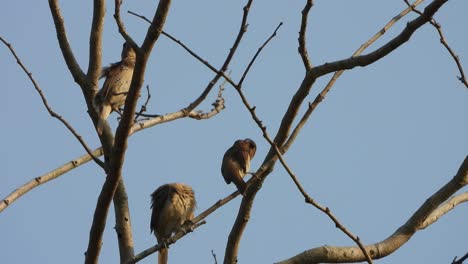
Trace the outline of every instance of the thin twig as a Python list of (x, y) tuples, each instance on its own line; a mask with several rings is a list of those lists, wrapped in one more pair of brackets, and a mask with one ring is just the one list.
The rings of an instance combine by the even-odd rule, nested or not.
[[(147, 106), (151, 98), (151, 94), (149, 89), (149, 85), (146, 86), (147, 93), (147, 97), (145, 103), (141, 106), (140, 111), (135, 114), (134, 122), (136, 122), (139, 116), (142, 116), (143, 113), (147, 111)], [(156, 117), (155, 115), (154, 117)]]
[(312, 67), (308, 53), (306, 43), (306, 35), (307, 31), (308, 15), (310, 10), (313, 5), (313, 0), (307, 0), (307, 2), (304, 8), (301, 13), (302, 13), (301, 25), (300, 29), (298, 43), (299, 41), (299, 46), (298, 50), (303, 62), (306, 71), (309, 71)]
[(254, 57), (251, 61), (239, 83), (235, 88), (241, 98), (244, 105), (250, 113), (252, 118), (257, 125), (261, 129), (263, 136), (268, 142), (276, 151), (276, 153), (282, 164), (298, 188), (305, 198), (306, 202), (326, 213), (335, 224), (337, 228), (341, 230), (357, 244), (362, 251), (366, 258), (369, 264), (373, 263), (371, 258), (358, 237), (354, 235), (342, 225), (329, 209), (322, 206), (313, 200), (305, 191), (302, 187), (297, 178), (291, 170), (283, 158), (281, 153), (277, 146), (274, 142), (270, 137), (265, 126), (255, 112), (256, 108), (251, 106), (247, 99), (242, 91), (241, 86), (243, 79), (248, 71), (248, 69), (253, 63), (265, 45), (275, 36), (278, 29), (282, 23), (276, 28), (274, 32), (262, 46), (258, 50)]
[(214, 263), (217, 264), (217, 260), (216, 255), (212, 249), (211, 252), (211, 253), (214, 259)]
[[(211, 70), (216, 73), (220, 75), (227, 81), (231, 84), (234, 85), (234, 83), (230, 77), (223, 72), (225, 71), (219, 71), (206, 60), (204, 59), (195, 52), (193, 51), (187, 46), (178, 39), (174, 37), (170, 34), (162, 30), (161, 34), (167, 37), (179, 45), (191, 55), (206, 66)], [(142, 19), (150, 24), (151, 22), (149, 19), (142, 15), (140, 15), (134, 12), (129, 10), (128, 13)]]
[(62, 116), (57, 113), (50, 107), (46, 98), (43, 92), (38, 84), (33, 77), (31, 72), (25, 67), (20, 58), (19, 58), (11, 44), (7, 42), (4, 38), (0, 36), (0, 40), (6, 45), (16, 60), (18, 64), (24, 72), (28, 77), (36, 90), (40, 96), (43, 104), (51, 116), (57, 119), (66, 126), (66, 127), (75, 137), (80, 143), (86, 151), (99, 166), (105, 170), (106, 170), (105, 164), (99, 159), (93, 155), (93, 151), (88, 147), (86, 143), (82, 137), (72, 126), (69, 122), (65, 120)]
[(463, 264), (463, 263), (467, 258), (468, 260), (468, 253), (466, 253), (463, 257), (457, 260), (457, 258), (456, 256), (452, 262), (452, 264)]
[[(115, 0), (114, 18), (118, 27), (119, 32), (125, 40), (126, 42), (130, 44), (133, 49), (138, 53), (140, 49), (133, 39), (129, 36), (121, 19), (120, 14), (120, 10), (121, 4), (123, 0)], [(148, 22), (151, 24), (151, 21)]]
[[(463, 68), (458, 56), (449, 45), (442, 31), (442, 28), (440, 24), (433, 18), (431, 18), (429, 22), (437, 31), (439, 35), (441, 44), (444, 46), (454, 60), (457, 66), (461, 76), (457, 76), (457, 77), (468, 89), (468, 83), (465, 76)], [(408, 6), (413, 11), (421, 16), (424, 16), (424, 14), (409, 3), (408, 0), (404, 0), (404, 1)]]
[(335, 224), (336, 227), (338, 228), (356, 243), (362, 251), (367, 260), (368, 263), (373, 263), (371, 257), (360, 240), (358, 236), (353, 235), (337, 218), (331, 211), (328, 207), (324, 207), (315, 201), (309, 196), (300, 183), (295, 175), (287, 164), (283, 157), (281, 152), (277, 146), (273, 141), (268, 134), (266, 127), (262, 123), (262, 122), (256, 114), (255, 107), (251, 107), (242, 91), (240, 89), (236, 89), (238, 92), (245, 106), (251, 114), (252, 118), (261, 130), (263, 134), (263, 136), (275, 151), (281, 163), (286, 170), (298, 189), (305, 198), (305, 202), (310, 204), (326, 214)]
[[(86, 163), (92, 159), (88, 153), (77, 158), (72, 160), (61, 166), (49, 172), (34, 178), (29, 181), (16, 189), (7, 196), (0, 201), (0, 212), (1, 212), (15, 201), (26, 193), (35, 188), (62, 175), (71, 170), (81, 165)], [(103, 151), (102, 147), (101, 147), (93, 151), (94, 156), (99, 156), (103, 155)]]
[(278, 30), (283, 24), (283, 22), (280, 22), (278, 26), (276, 28), (271, 36), (260, 46), (255, 54), (249, 63), (242, 76), (240, 80), (237, 85), (238, 88), (241, 89), (242, 85), (243, 82), (251, 67), (260, 53), (263, 49), (270, 41), (272, 39), (276, 36)]
[(200, 221), (202, 222), (195, 223), (191, 225), (187, 228), (183, 228), (167, 240), (165, 242), (163, 245), (157, 245), (150, 248), (136, 255), (130, 260), (126, 264), (131, 264), (136, 263), (146, 257), (158, 251), (162, 248), (167, 247), (173, 244), (190, 232), (192, 232), (200, 226), (207, 223), (205, 222), (207, 221)]
[(208, 112), (198, 111), (200, 112), (191, 111), (191, 112), (188, 116), (188, 117), (199, 120), (206, 119), (208, 119), (219, 113), (224, 109), (225, 109), (225, 101), (223, 96), (224, 86), (226, 85), (227, 81), (228, 80), (224, 80), (222, 84), (219, 85), (219, 89), (218, 93), (217, 98), (214, 103), (212, 103), (213, 108)]

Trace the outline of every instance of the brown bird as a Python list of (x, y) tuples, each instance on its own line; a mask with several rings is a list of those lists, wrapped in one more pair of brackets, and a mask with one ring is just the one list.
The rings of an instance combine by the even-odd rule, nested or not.
[[(186, 222), (194, 218), (194, 211), (196, 207), (196, 202), (194, 192), (190, 186), (179, 183), (173, 183), (171, 184), (164, 184), (154, 191), (151, 196), (152, 198), (152, 213), (150, 226), (151, 232), (154, 232), (159, 245), (165, 245), (167, 239), (171, 237), (172, 233), (179, 231)], [(167, 247), (159, 249), (158, 260), (158, 264), (167, 264), (168, 256), (168, 251)]]
[(120, 106), (124, 105), (128, 91), (130, 87), (136, 59), (136, 54), (133, 48), (129, 44), (124, 43), (120, 61), (116, 63), (113, 63), (106, 67), (102, 70), (100, 78), (107, 77), (102, 87), (95, 97), (93, 103), (95, 109), (99, 116), (97, 127), (98, 134), (102, 134), (104, 123), (112, 111), (118, 111)]
[(225, 153), (223, 159), (221, 168), (221, 172), (227, 184), (229, 184), (232, 182), (236, 185), (240, 193), (244, 195), (247, 186), (243, 179), (244, 176), (249, 173), (250, 167), (250, 160), (254, 157), (256, 150), (256, 145), (254, 141), (248, 138), (243, 140), (237, 140)]

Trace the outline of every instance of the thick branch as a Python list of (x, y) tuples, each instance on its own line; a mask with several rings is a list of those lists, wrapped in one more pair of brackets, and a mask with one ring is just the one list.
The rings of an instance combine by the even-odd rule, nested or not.
[[(466, 156), (457, 173), (450, 181), (425, 201), (419, 209), (412, 215), (408, 221), (394, 232), (391, 236), (380, 242), (366, 246), (367, 251), (371, 254), (372, 258), (377, 259), (390, 255), (404, 244), (418, 231), (437, 221), (437, 217), (430, 217), (437, 215), (441, 216), (453, 207), (445, 205), (453, 203), (454, 200), (462, 199), (455, 197), (448, 201), (449, 198), (460, 189), (468, 184), (468, 156)], [(324, 246), (308, 250), (289, 259), (277, 263), (285, 264), (314, 263), (342, 263), (361, 262), (365, 260), (364, 256), (360, 250), (356, 247), (345, 247)], [(445, 201), (448, 202), (441, 206)]]
[[(14, 191), (2, 200), (0, 202), (0, 212), (1, 212), (12, 203), (19, 198), (34, 188), (58, 177), (75, 168), (92, 160), (91, 156), (88, 154), (79, 157), (66, 163), (63, 165), (47, 173), (34, 178), (30, 181), (19, 187)], [(101, 147), (92, 152), (94, 156), (100, 157), (99, 156), (103, 155), (103, 151)]]
[[(125, 41), (131, 45), (133, 49), (138, 50), (139, 48), (138, 46), (133, 39), (129, 36), (121, 19), (120, 14), (120, 9), (122, 1), (123, 0), (115, 0), (115, 8), (114, 17), (116, 21), (117, 27), (118, 25), (119, 32), (125, 40)], [(151, 23), (151, 21), (148, 22)]]
[(308, 73), (308, 77), (306, 78), (314, 79), (332, 72), (351, 69), (358, 66), (364, 67), (384, 57), (405, 43), (410, 39), (414, 32), (426, 23), (429, 22), (433, 15), (438, 11), (440, 7), (449, 0), (435, 0), (426, 7), (422, 15), (408, 23), (405, 29), (400, 34), (378, 49), (368, 54), (351, 58), (324, 64), (313, 68)]
[[(274, 140), (275, 145), (281, 148), (285, 142), (289, 134), (293, 122), (305, 98), (308, 94), (313, 84), (318, 77), (333, 71), (348, 69), (358, 66), (365, 66), (383, 57), (407, 41), (415, 31), (429, 20), (427, 18), (432, 16), (447, 0), (434, 0), (425, 10), (424, 17), (420, 16), (408, 24), (401, 34), (389, 42), (379, 49), (367, 55), (322, 65), (311, 69), (306, 75), (295, 95), (293, 97), (285, 114), (284, 115), (279, 129)], [(253, 186), (248, 188), (246, 194), (242, 200), (236, 220), (231, 230), (228, 240), (226, 253), (224, 263), (235, 263), (237, 260), (237, 255), (238, 245), (248, 221), (254, 200), (256, 195), (267, 175), (272, 171), (277, 159), (275, 147), (271, 147), (260, 168), (256, 173), (258, 179), (251, 180)]]
[(244, 72), (242, 76), (237, 85), (237, 89), (241, 89), (243, 82), (245, 79), (250, 69), (254, 63), (256, 59), (263, 49), (276, 35), (278, 30), (283, 24), (281, 21), (278, 26), (276, 28), (271, 36), (260, 46), (255, 54), (249, 63)]
[(63, 18), (58, 4), (58, 0), (49, 0), (49, 5), (52, 15), (54, 22), (58, 40), (63, 56), (68, 67), (76, 83), (77, 83), (81, 86), (85, 86), (86, 81), (86, 77), (84, 73), (78, 64), (74, 56), (68, 41)]
[[(313, 68), (309, 71), (307, 73), (300, 87), (292, 99), (288, 109), (283, 117), (280, 128), (275, 138), (275, 142), (278, 147), (282, 147), (289, 133), (292, 124), (296, 116), (303, 101), (310, 91), (313, 84), (317, 78), (326, 74), (337, 71), (351, 69), (357, 66), (366, 66), (384, 57), (408, 41), (414, 32), (423, 25), (428, 22), (431, 17), (437, 12), (440, 7), (449, 0), (435, 0), (425, 8), (424, 15), (419, 17), (408, 23), (405, 29), (400, 34), (378, 49), (366, 55), (358, 56), (347, 59), (324, 64)], [(270, 149), (269, 154), (265, 160), (269, 160), (274, 153), (274, 149)]]
[[(0, 212), (2, 212), (6, 207), (29, 191), (41, 184), (58, 177), (73, 169), (82, 165), (92, 160), (91, 156), (88, 153), (75, 159), (60, 167), (55, 169), (44, 175), (36, 177), (29, 182), (18, 188), (0, 202)], [(192, 110), (187, 116), (184, 110), (181, 110), (161, 116), (155, 117), (140, 123), (134, 124), (130, 132), (131, 135), (144, 129), (160, 124), (176, 120), (182, 118), (189, 117), (197, 119), (205, 119), (213, 116), (220, 112), (224, 107), (223, 101), (216, 103), (219, 101), (215, 102), (216, 106), (208, 113), (200, 113)], [(99, 147), (92, 152), (95, 157), (100, 157), (104, 154), (102, 147)], [(51, 178), (47, 177), (47, 180), (43, 180), (46, 175), (51, 175)], [(37, 179), (41, 179), (37, 184), (36, 183)]]
[[(101, 52), (102, 48), (102, 33), (104, 24), (105, 12), (105, 0), (94, 0), (93, 9), (93, 15), (92, 24), (90, 32), (89, 45), (89, 62), (87, 76), (92, 84), (93, 94), (97, 92), (98, 88), (98, 80), (100, 76), (101, 67), (102, 63), (101, 60), (102, 56)], [(90, 100), (93, 98), (86, 98)]]
[(121, 178), (118, 185), (117, 189), (113, 198), (114, 210), (115, 214), (116, 224), (115, 228), (117, 235), (119, 247), (120, 261), (122, 263), (133, 258), (134, 254), (134, 245), (131, 226), (131, 221), (127, 195), (124, 183), (123, 178)]
[(109, 172), (98, 199), (93, 219), (86, 258), (86, 263), (97, 263), (102, 243), (102, 237), (110, 204), (120, 180), (128, 138), (133, 123), (137, 102), (143, 82), (146, 64), (152, 49), (161, 32), (168, 13), (171, 1), (169, 0), (160, 1), (152, 23), (149, 28), (143, 44), (141, 50), (137, 51), (137, 56), (134, 73), (129, 91), (126, 99), (124, 113), (117, 129), (112, 153), (110, 163), (110, 168)]
[[(287, 151), (294, 141), (298, 135), (302, 128), (306, 123), (313, 112), (316, 108), (325, 98), (329, 91), (335, 83), (340, 76), (345, 72), (342, 70), (334, 73), (334, 74), (323, 90), (316, 97), (313, 103), (309, 103), (309, 107), (302, 117), (286, 142), (281, 149), (283, 153)], [(352, 57), (358, 56), (366, 49), (382, 36), (398, 21), (406, 15), (411, 12), (412, 8), (408, 7), (400, 13), (394, 17), (381, 29), (368, 40), (363, 44), (353, 53)], [(413, 8), (420, 4), (425, 0), (416, 0), (412, 5)]]

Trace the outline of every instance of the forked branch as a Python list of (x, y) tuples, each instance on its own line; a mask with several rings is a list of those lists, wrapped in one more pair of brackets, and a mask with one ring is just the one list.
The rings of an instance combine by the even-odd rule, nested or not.
[[(459, 198), (455, 197), (449, 200), (450, 197), (463, 187), (468, 184), (468, 156), (466, 156), (457, 173), (452, 179), (424, 202), (421, 206), (408, 220), (408, 221), (395, 231), (391, 236), (380, 242), (365, 246), (373, 259), (380, 259), (393, 253), (410, 239), (419, 230), (425, 228), (439, 219), (438, 217), (429, 217), (436, 215), (441, 216), (455, 207), (445, 205), (450, 204), (454, 204), (453, 200), (466, 201), (466, 197), (460, 199), (466, 195), (461, 195)], [(303, 252), (286, 260), (278, 262), (278, 264), (320, 263), (346, 263), (361, 262), (366, 259), (356, 247), (321, 246), (323, 247), (314, 248)]]
[(40, 96), (43, 104), (46, 109), (51, 116), (59, 120), (74, 136), (79, 142), (86, 151), (99, 166), (105, 170), (105, 164), (93, 154), (93, 152), (88, 146), (82, 137), (73, 127), (67, 120), (53, 110), (50, 106), (42, 90), (38, 84), (33, 77), (31, 72), (26, 68), (16, 53), (11, 44), (7, 42), (4, 38), (0, 36), (0, 41), (4, 43), (8, 48), (16, 60), (18, 64), (27, 76)]

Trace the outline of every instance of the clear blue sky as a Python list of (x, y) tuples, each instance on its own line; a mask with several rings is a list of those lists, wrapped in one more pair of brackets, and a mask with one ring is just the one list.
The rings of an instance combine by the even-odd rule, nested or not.
[[(426, 24), (407, 44), (373, 65), (346, 72), (316, 111), (285, 157), (310, 195), (323, 205), (329, 206), (340, 220), (365, 243), (379, 242), (392, 233), (431, 195), (453, 177), (468, 151), (468, 91), (456, 78), (459, 74), (452, 59), (440, 44), (436, 31)], [(131, 137), (124, 166), (124, 178), (129, 196), (136, 253), (157, 243), (149, 231), (150, 193), (161, 184), (169, 182), (184, 182), (195, 188), (199, 213), (234, 190), (234, 185), (226, 185), (220, 174), (220, 164), (223, 153), (235, 139), (249, 137), (257, 142), (258, 150), (251, 166), (257, 170), (268, 149), (268, 145), (234, 90), (228, 86), (224, 94), (227, 108), (219, 115), (207, 121), (179, 120), (148, 129)], [(0, 214), (0, 263), (83, 263), (94, 209), (104, 178), (102, 170), (91, 162), (53, 181), (31, 191)], [(38, 95), (3, 44), (0, 48), (0, 68), (2, 73), (4, 100), (0, 107), (3, 124), (0, 134), (2, 171), (0, 193), (2, 198), (22, 184), (83, 154), (83, 148), (61, 123), (47, 114)], [(289, 100), (301, 81), (304, 70), (296, 47), (301, 13), (305, 1), (254, 1), (249, 18), (249, 29), (231, 66), (233, 79), (237, 80), (253, 54), (280, 22), (284, 23), (277, 36), (264, 50), (244, 84), (245, 93), (271, 134), (275, 133)], [(269, 263), (287, 258), (308, 249), (324, 245), (354, 245), (324, 214), (305, 204), (284, 169), (278, 164), (259, 192), (239, 252), (239, 263)], [(25, 64), (39, 83), (53, 108), (70, 122), (93, 148), (98, 147), (98, 139), (86, 111), (79, 87), (74, 83), (60, 53), (47, 1), (18, 1), (4, 1), (0, 10), (0, 35), (12, 43)], [(349, 57), (358, 47), (405, 7), (404, 1), (361, 1), (317, 1), (311, 12), (307, 36), (310, 56), (315, 65)], [(237, 33), (245, 1), (174, 1), (165, 29), (217, 67), (221, 65)], [(145, 79), (153, 95), (149, 108), (151, 113), (167, 113), (181, 109), (199, 95), (214, 74), (167, 38), (161, 37), (154, 48)], [(426, 230), (419, 232), (397, 252), (377, 263), (446, 263), (468, 251), (467, 206), (461, 205)], [(214, 250), (221, 263), (227, 239), (240, 203), (239, 197), (209, 216), (206, 224), (171, 247), (169, 255), (171, 263), (214, 263), (210, 250)], [(81, 66), (86, 71), (92, 1), (60, 1), (71, 46)], [(444, 5), (436, 17), (442, 25), (448, 41), (468, 71), (467, 1), (455, 0)], [(146, 31), (147, 23), (125, 13), (129, 9), (152, 18), (157, 1), (126, 1), (122, 9), (127, 30), (140, 44)], [(103, 44), (103, 64), (118, 61), (123, 41), (112, 17), (114, 1), (108, 1)], [(118, 263), (118, 249), (114, 226), (115, 222), (112, 210), (108, 217), (100, 263)], [(397, 34), (415, 14), (404, 18), (370, 49), (377, 47)], [(312, 101), (328, 79), (324, 77), (316, 83), (307, 100)], [(209, 110), (217, 94), (214, 90), (200, 110)], [(155, 254), (140, 263), (156, 263)], [(112, 127), (116, 128), (116, 114), (110, 117)]]

